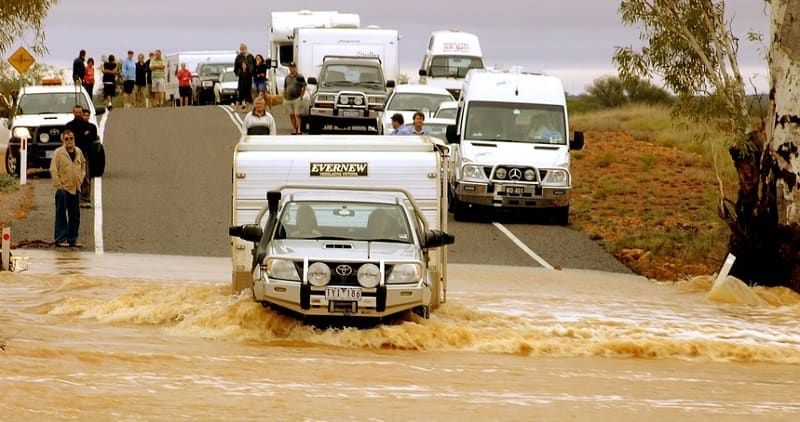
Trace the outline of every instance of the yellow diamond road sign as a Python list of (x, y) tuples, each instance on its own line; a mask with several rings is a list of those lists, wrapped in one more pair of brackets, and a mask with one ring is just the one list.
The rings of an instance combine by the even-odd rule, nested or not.
[(27, 71), (29, 68), (35, 61), (34, 57), (23, 47), (21, 47), (9, 57), (8, 62), (21, 74)]

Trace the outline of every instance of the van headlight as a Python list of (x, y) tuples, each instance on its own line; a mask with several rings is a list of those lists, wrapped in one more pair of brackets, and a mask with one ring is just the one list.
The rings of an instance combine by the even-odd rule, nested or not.
[(465, 164), (462, 168), (462, 177), (465, 181), (469, 181), (486, 182), (487, 180), (486, 176), (483, 170), (483, 166), (475, 164)]
[(421, 269), (419, 264), (411, 263), (407, 263), (405, 264), (399, 264), (394, 266), (387, 280), (387, 284), (405, 284), (418, 282), (421, 276)]
[(379, 267), (376, 265), (371, 263), (367, 263), (360, 266), (357, 273), (357, 277), (358, 283), (362, 286), (366, 288), (373, 288), (377, 286), (380, 282), (381, 276)]
[(281, 259), (270, 259), (266, 261), (266, 273), (269, 278), (271, 278), (294, 281), (300, 281), (300, 278), (293, 262), (289, 260)]
[(542, 181), (542, 185), (548, 187), (569, 187), (569, 173), (564, 169), (548, 169), (546, 175)]

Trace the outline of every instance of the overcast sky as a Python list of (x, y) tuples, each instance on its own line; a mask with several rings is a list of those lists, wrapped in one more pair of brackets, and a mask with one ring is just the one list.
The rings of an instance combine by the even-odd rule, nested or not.
[[(504, 66), (520, 65), (531, 71), (544, 71), (561, 77), (568, 92), (579, 93), (598, 76), (616, 73), (611, 61), (615, 46), (638, 45), (638, 28), (624, 27), (620, 22), (617, 0), (562, 0), (540, 1), (503, 0), (481, 1), (472, 0), (450, 1), (422, 0), (383, 1), (379, 0), (352, 0), (345, 2), (314, 0), (233, 0), (212, 2), (151, 0), (116, 1), (78, 0), (62, 0), (50, 12), (45, 24), (49, 55), (37, 59), (46, 64), (68, 66), (81, 48), (98, 61), (102, 55), (113, 54), (123, 57), (128, 49), (144, 52), (159, 48), (166, 53), (187, 50), (236, 50), (241, 42), (247, 43), (251, 52), (266, 54), (269, 15), (271, 11), (328, 10), (359, 14), (362, 26), (373, 25), (399, 30), (401, 35), (400, 50), (401, 70), (415, 78), (431, 31), (455, 28), (478, 34), (487, 64)], [(760, 47), (746, 41), (746, 32), (753, 31), (769, 34), (768, 18), (761, 0), (727, 0), (727, 8), (734, 21), (734, 30), (741, 40), (739, 60), (746, 77), (754, 73), (762, 75), (756, 83), (763, 92), (766, 87), (766, 63), (757, 53)]]

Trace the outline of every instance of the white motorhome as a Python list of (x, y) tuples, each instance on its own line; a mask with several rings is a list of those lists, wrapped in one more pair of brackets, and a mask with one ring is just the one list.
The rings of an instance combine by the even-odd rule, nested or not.
[(583, 133), (576, 130), (574, 140), (567, 141), (570, 132), (565, 93), (560, 79), (554, 76), (521, 72), (518, 68), (510, 71), (479, 69), (468, 72), (459, 101), (455, 127), (448, 131), (448, 142), (452, 143), (453, 170), (450, 179), (450, 205), (457, 220), (465, 219), (478, 208), (535, 208), (552, 210), (558, 224), (568, 224), (572, 176), (570, 170), (570, 150), (583, 148)]
[(165, 99), (168, 101), (176, 101), (180, 98), (177, 78), (176, 73), (180, 68), (181, 63), (187, 63), (187, 69), (191, 71), (193, 75), (193, 80), (198, 80), (197, 69), (201, 63), (222, 63), (228, 66), (233, 66), (237, 53), (236, 51), (231, 50), (229, 51), (186, 51), (170, 53), (164, 56), (166, 79)]
[(269, 52), (271, 63), (268, 79), (268, 89), (270, 93), (275, 94), (280, 93), (283, 88), (283, 81), (288, 72), (288, 64), (296, 60), (294, 39), (295, 39), (295, 28), (360, 28), (360, 18), (358, 14), (342, 13), (335, 11), (321, 11), (301, 10), (293, 12), (274, 12), (270, 13), (269, 30), (269, 42), (270, 48)]
[(435, 31), (431, 33), (426, 51), (419, 72), (420, 78), (419, 83), (443, 87), (452, 93), (455, 98), (459, 97), (464, 78), (469, 70), (485, 68), (483, 56), (478, 37), (474, 34), (454, 29), (449, 30)]
[(232, 280), (234, 293), (251, 288), (257, 302), (304, 316), (341, 316), (380, 318), (412, 310), (424, 317), (446, 300), (446, 245), (454, 241), (447, 233), (447, 146), (437, 139), (429, 137), (400, 137), (323, 135), (318, 136), (245, 136), (235, 148), (233, 166), (232, 225), (230, 229), (233, 267)]

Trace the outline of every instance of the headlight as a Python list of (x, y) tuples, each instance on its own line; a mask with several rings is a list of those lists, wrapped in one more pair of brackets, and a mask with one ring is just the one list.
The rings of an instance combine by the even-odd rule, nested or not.
[(327, 265), (321, 262), (315, 262), (309, 266), (308, 271), (308, 280), (310, 284), (316, 287), (321, 287), (327, 285), (331, 278), (331, 274), (330, 269)]
[(363, 103), (363, 98), (361, 97), (358, 97), (354, 98), (354, 104), (358, 106), (362, 105)]
[(48, 133), (41, 133), (39, 136), (39, 141), (42, 143), (46, 143), (50, 141), (50, 137)]
[(483, 167), (481, 165), (473, 164), (463, 165), (462, 171), (462, 175), (464, 180), (475, 181), (487, 181), (486, 177), (483, 171)]
[(343, 105), (349, 104), (348, 103), (348, 98), (344, 96), (341, 96), (339, 99), (339, 103)]
[(292, 261), (281, 259), (271, 259), (266, 262), (266, 270), (267, 276), (271, 278), (295, 281), (300, 281), (300, 278)]
[(30, 139), (31, 135), (31, 134), (30, 130), (26, 127), (16, 127), (13, 131), (13, 135), (15, 138), (22, 139)]
[(569, 176), (567, 171), (563, 169), (548, 169), (545, 177), (542, 181), (542, 186), (559, 187), (569, 187)]
[(524, 173), (524, 176), (525, 180), (530, 181), (532, 181), (536, 179), (536, 174), (534, 170), (532, 169), (526, 169)]
[(495, 172), (495, 177), (499, 179), (505, 179), (507, 175), (507, 173), (506, 169), (501, 167), (502, 168), (498, 168)]
[(357, 279), (360, 285), (367, 288), (373, 288), (377, 286), (380, 282), (380, 270), (378, 266), (371, 263), (366, 263), (368, 264), (361, 265), (357, 273)]
[(387, 280), (387, 284), (405, 284), (418, 282), (421, 276), (421, 270), (419, 264), (408, 263), (410, 264), (400, 264), (394, 266)]
[(326, 94), (321, 94), (316, 97), (315, 102), (335, 102), (335, 97), (334, 95)]

